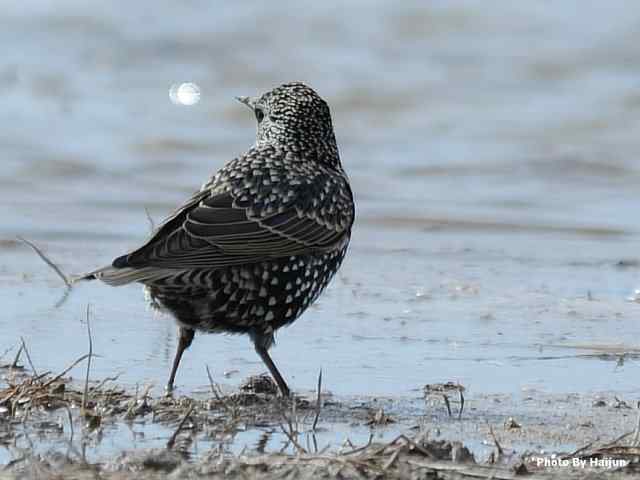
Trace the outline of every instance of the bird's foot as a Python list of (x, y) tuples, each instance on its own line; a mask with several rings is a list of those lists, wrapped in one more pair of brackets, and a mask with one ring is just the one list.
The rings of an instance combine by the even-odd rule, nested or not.
[(165, 392), (164, 394), (165, 398), (173, 398), (174, 389), (174, 385), (171, 383), (170, 383), (165, 386)]
[(281, 397), (287, 399), (292, 399), (294, 398), (289, 389), (285, 384), (284, 388), (282, 385), (280, 385), (278, 390)]

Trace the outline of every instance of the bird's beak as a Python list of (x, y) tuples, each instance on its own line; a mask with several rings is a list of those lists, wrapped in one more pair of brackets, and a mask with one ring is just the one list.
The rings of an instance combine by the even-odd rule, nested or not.
[(249, 108), (253, 110), (254, 110), (255, 106), (255, 99), (251, 97), (245, 96), (237, 96), (236, 99), (237, 100), (245, 105)]

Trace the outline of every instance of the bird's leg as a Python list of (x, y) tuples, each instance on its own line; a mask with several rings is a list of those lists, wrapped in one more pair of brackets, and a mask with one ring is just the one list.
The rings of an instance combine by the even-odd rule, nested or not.
[(177, 370), (182, 356), (184, 352), (192, 343), (195, 333), (193, 329), (183, 327), (179, 327), (179, 340), (170, 375), (166, 388), (167, 393), (172, 393), (174, 386), (174, 382)]
[(256, 351), (263, 361), (268, 368), (271, 374), (275, 380), (283, 397), (288, 398), (290, 395), (290, 391), (286, 383), (281, 375), (278, 370), (273, 361), (268, 353), (267, 349), (263, 347), (256, 346)]
[(277, 384), (282, 396), (286, 398), (290, 397), (290, 391), (285, 381), (278, 370), (275, 364), (268, 353), (268, 349), (273, 342), (273, 334), (270, 335), (257, 332), (252, 332), (250, 335), (253, 340), (255, 349), (265, 365), (266, 365)]

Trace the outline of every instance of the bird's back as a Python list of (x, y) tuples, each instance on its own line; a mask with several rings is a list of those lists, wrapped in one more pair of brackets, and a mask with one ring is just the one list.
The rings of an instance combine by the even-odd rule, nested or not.
[(112, 266), (98, 271), (96, 276), (107, 283), (119, 285), (137, 281), (147, 285), (154, 300), (175, 314), (180, 321), (198, 321), (220, 326), (244, 328), (248, 323), (277, 319), (281, 323), (292, 321), (321, 293), (337, 270), (345, 254), (354, 217), (354, 204), (348, 180), (343, 170), (330, 167), (284, 147), (268, 145), (250, 149), (246, 154), (231, 161), (163, 223), (143, 246), (113, 261)]
[(226, 165), (195, 195), (171, 216), (142, 247), (114, 261), (110, 273), (122, 280), (124, 271), (135, 281), (146, 283), (154, 300), (172, 312), (183, 323), (198, 323), (197, 329), (241, 331), (254, 325), (267, 323), (276, 328), (295, 319), (317, 298), (336, 272), (346, 252), (354, 215), (354, 207), (348, 180), (342, 171), (320, 165), (283, 148), (267, 146), (253, 149)]

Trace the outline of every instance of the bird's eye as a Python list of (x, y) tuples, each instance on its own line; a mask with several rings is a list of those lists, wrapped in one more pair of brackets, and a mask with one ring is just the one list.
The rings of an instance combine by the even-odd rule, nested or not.
[(256, 108), (255, 111), (255, 115), (258, 122), (259, 124), (263, 120), (265, 115), (263, 110), (260, 108)]

